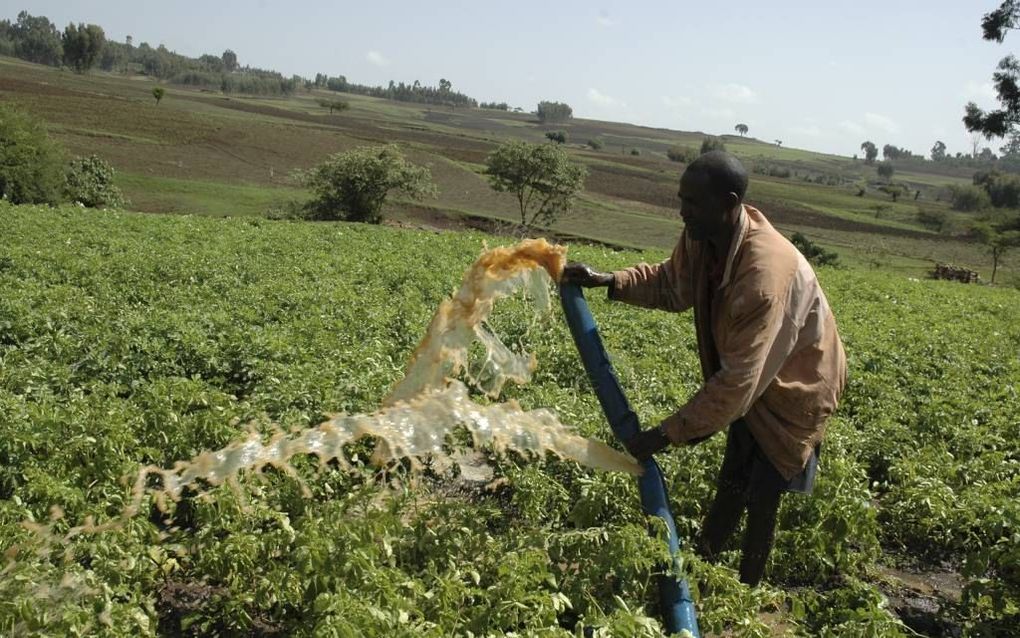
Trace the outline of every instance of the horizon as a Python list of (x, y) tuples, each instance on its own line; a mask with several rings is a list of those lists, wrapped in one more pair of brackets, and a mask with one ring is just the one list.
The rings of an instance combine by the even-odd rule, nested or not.
[[(281, 3), (262, 0), (253, 8), (234, 0), (207, 7), (190, 0), (173, 5), (87, 0), (70, 7), (56, 1), (4, 2), (3, 18), (13, 20), (21, 10), (47, 17), (61, 29), (72, 21), (99, 24), (110, 40), (144, 42), (193, 57), (233, 49), (241, 64), (312, 78), (318, 73), (346, 76), (353, 83), (384, 86), (390, 81), (436, 85), (440, 77), (451, 79), (454, 89), (483, 102), (506, 102), (530, 112), (541, 99), (570, 103), (576, 117), (716, 135), (733, 135), (736, 123), (749, 125), (749, 138), (848, 157), (858, 153), (863, 140), (903, 147), (927, 158), (936, 139), (945, 142), (949, 153), (970, 153), (974, 137), (962, 126), (963, 106), (971, 99), (984, 108), (997, 105), (991, 77), (998, 60), (1010, 53), (1009, 39), (1002, 45), (981, 40), (980, 18), (995, 6), (960, 7), (955, 3), (903, 3), (891, 8), (872, 1), (847, 8), (817, 6), (798, 0), (782, 7), (740, 6), (727, 47), (717, 47), (710, 25), (721, 24), (722, 7), (608, 3), (592, 8), (577, 2), (543, 8), (539, 18), (527, 2), (511, 16), (497, 9), (450, 2), (440, 8), (393, 2), (345, 8), (314, 2)], [(684, 50), (707, 51), (717, 58), (710, 64), (685, 65), (672, 39), (684, 41)], [(282, 37), (283, 46), (267, 48), (259, 44), (281, 40), (280, 25), (305, 14), (315, 17)], [(893, 42), (894, 55), (884, 47), (852, 48), (865, 34), (868, 42)], [(977, 145), (997, 152), (1004, 140), (981, 140)], [(515, 45), (515, 41), (550, 42), (549, 48)], [(684, 80), (674, 84), (662, 80), (681, 70)], [(799, 20), (786, 20), (782, 11), (797, 13)], [(195, 30), (195, 16), (200, 16), (204, 28)], [(353, 15), (357, 28), (343, 29)], [(911, 29), (899, 28), (910, 19)]]

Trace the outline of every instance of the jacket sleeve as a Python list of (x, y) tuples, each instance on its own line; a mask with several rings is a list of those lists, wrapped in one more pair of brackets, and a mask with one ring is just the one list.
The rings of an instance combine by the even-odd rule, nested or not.
[(660, 263), (652, 265), (642, 263), (630, 268), (614, 272), (614, 282), (609, 291), (609, 298), (632, 305), (675, 312), (685, 311), (693, 305), (693, 289), (689, 259), (685, 232), (678, 242), (670, 258)]
[(783, 363), (796, 344), (799, 332), (793, 321), (788, 320), (784, 301), (781, 297), (754, 286), (746, 286), (743, 293), (736, 291), (734, 297), (739, 300), (728, 313), (726, 336), (718, 346), (721, 367), (679, 411), (665, 420), (663, 425), (668, 437), (676, 444), (704, 437), (722, 429), (745, 414), (776, 377)]

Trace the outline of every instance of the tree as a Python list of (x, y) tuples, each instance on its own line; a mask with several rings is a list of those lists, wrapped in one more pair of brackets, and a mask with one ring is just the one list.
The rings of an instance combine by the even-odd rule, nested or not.
[(63, 167), (64, 155), (62, 149), (50, 139), (41, 123), (30, 115), (0, 102), (0, 199), (17, 204), (38, 203), (52, 204), (59, 201), (63, 179)]
[(865, 154), (865, 164), (873, 164), (878, 155), (878, 149), (876, 145), (870, 141), (866, 141), (861, 144), (861, 149)]
[(545, 101), (538, 103), (537, 112), (537, 116), (541, 122), (556, 122), (568, 120), (572, 118), (572, 108), (568, 105), (564, 103)]
[(781, 141), (783, 140), (776, 139), (774, 141), (777, 147), (781, 147), (783, 142)]
[(221, 56), (222, 65), (227, 72), (234, 72), (238, 67), (238, 61), (236, 53), (229, 49), (226, 49)]
[(951, 205), (954, 210), (968, 212), (972, 212), (982, 210), (991, 206), (991, 202), (988, 194), (984, 189), (977, 186), (969, 185), (950, 185)]
[(15, 45), (15, 55), (20, 58), (32, 62), (54, 66), (58, 66), (62, 60), (63, 54), (60, 34), (55, 25), (50, 22), (45, 16), (32, 16), (26, 11), (22, 11), (17, 15), (17, 20), (11, 29)]
[(152, 90), (152, 94), (156, 101), (157, 106), (165, 95), (165, 88), (156, 86)]
[(993, 260), (993, 270), (990, 282), (994, 284), (1000, 259), (1007, 251), (1020, 245), (1020, 230), (1006, 229), (1000, 224), (984, 223), (974, 224), (973, 233), (978, 241), (983, 244), (991, 255)]
[(894, 168), (892, 163), (888, 161), (883, 161), (878, 164), (876, 168), (879, 176), (887, 180), (891, 179), (894, 173)]
[(937, 162), (942, 161), (946, 159), (946, 145), (941, 141), (936, 141), (931, 150), (931, 160)]
[(700, 154), (704, 154), (713, 151), (726, 151), (725, 145), (722, 139), (717, 137), (707, 137), (703, 139), (700, 149)]
[(94, 66), (99, 57), (105, 43), (105, 34), (102, 28), (93, 24), (86, 25), (80, 23), (77, 27), (72, 23), (65, 28), (62, 38), (63, 57), (64, 63), (78, 73), (83, 74)]
[(601, 150), (604, 146), (604, 141), (600, 138), (588, 139), (587, 144), (591, 149), (596, 151)]
[(440, 93), (445, 94), (451, 92), (452, 88), (452, 83), (448, 80), (442, 77), (439, 81), (439, 89)]
[(313, 197), (305, 206), (309, 219), (326, 220), (341, 220), (378, 223), (382, 220), (381, 210), (389, 193), (395, 191), (417, 200), (437, 193), (429, 169), (409, 163), (395, 145), (381, 147), (362, 147), (329, 156), (326, 161), (309, 171), (298, 174), (299, 180), (313, 191)]
[[(973, 102), (966, 103), (963, 121), (968, 131), (979, 133), (987, 138), (1002, 137), (1017, 131), (1020, 120), (1020, 62), (1011, 54), (1000, 60), (993, 78), (1000, 108), (986, 112), (981, 109)], [(1008, 30), (1016, 28), (1020, 22), (1020, 3), (1016, 0), (1004, 0), (998, 9), (984, 15), (982, 21), (983, 39), (1002, 43)]]
[(900, 184), (890, 184), (881, 185), (878, 190), (887, 194), (890, 196), (893, 202), (898, 201), (898, 198), (907, 192), (907, 188)]
[(550, 224), (561, 214), (568, 211), (574, 199), (583, 186), (588, 171), (585, 166), (572, 162), (566, 152), (560, 146), (549, 144), (533, 144), (511, 140), (501, 144), (486, 160), (486, 172), (491, 186), (496, 192), (512, 192), (518, 200), (522, 226), (530, 227), (540, 222)]
[(735, 130), (742, 136), (746, 135), (750, 129), (746, 124), (740, 123), (735, 126)]
[(560, 130), (556, 131), (550, 131), (545, 133), (545, 137), (550, 140), (559, 144), (567, 143), (566, 142), (568, 138), (566, 131)]
[(320, 107), (328, 108), (331, 115), (334, 111), (339, 112), (349, 109), (350, 104), (346, 101), (340, 100), (320, 100), (318, 103)]
[(87, 157), (82, 157), (72, 161), (65, 175), (64, 194), (68, 200), (90, 208), (118, 208), (124, 205), (125, 201), (121, 192), (114, 184), (115, 170), (106, 162), (95, 155)]

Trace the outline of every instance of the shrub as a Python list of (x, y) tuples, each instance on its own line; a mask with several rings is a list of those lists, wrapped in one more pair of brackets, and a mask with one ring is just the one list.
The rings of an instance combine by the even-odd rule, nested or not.
[(115, 171), (110, 164), (95, 155), (79, 158), (72, 161), (65, 175), (64, 196), (69, 200), (90, 208), (121, 208), (125, 203), (122, 193), (114, 184)]
[(977, 211), (987, 208), (992, 204), (988, 194), (984, 189), (977, 186), (969, 185), (951, 185), (950, 190), (952, 201), (952, 208), (956, 210), (968, 212)]
[(948, 221), (948, 216), (944, 211), (927, 209), (918, 209), (916, 216), (917, 221), (924, 227), (937, 232), (941, 232), (946, 228)]
[(722, 139), (717, 137), (707, 137), (703, 139), (700, 149), (700, 154), (704, 154), (713, 151), (726, 151), (725, 145)]
[(630, 155), (635, 156), (639, 156), (640, 154), (640, 150), (636, 148), (632, 148), (630, 152)]
[(0, 198), (16, 204), (35, 203), (53, 204), (60, 201), (64, 155), (60, 146), (50, 139), (40, 122), (26, 113), (9, 106), (0, 104)]
[(437, 194), (429, 169), (409, 163), (394, 145), (382, 147), (363, 147), (342, 153), (333, 154), (324, 162), (310, 171), (297, 174), (300, 181), (313, 190), (313, 197), (306, 205), (310, 219), (325, 220), (340, 220), (378, 223), (382, 220), (381, 210), (388, 194), (395, 190), (414, 199)]
[(688, 147), (675, 146), (668, 149), (666, 153), (668, 159), (675, 162), (689, 163), (693, 161), (697, 158), (698, 154), (696, 150)]
[(592, 149), (597, 151), (602, 149), (604, 146), (604, 141), (600, 138), (595, 138), (587, 140), (587, 145)]
[(796, 231), (791, 238), (791, 241), (810, 263), (820, 266), (838, 266), (838, 254), (828, 250), (811, 242), (806, 236)]
[(568, 139), (566, 131), (559, 130), (557, 131), (550, 131), (545, 133), (545, 137), (550, 140), (557, 143), (561, 144), (566, 143), (567, 139)]

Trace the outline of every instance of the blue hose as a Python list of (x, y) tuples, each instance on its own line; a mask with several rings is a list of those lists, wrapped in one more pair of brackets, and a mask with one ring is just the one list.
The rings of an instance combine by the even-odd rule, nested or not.
[[(572, 284), (560, 284), (561, 303), (574, 340), (590, 380), (614, 435), (621, 441), (628, 440), (640, 431), (640, 425), (623, 392), (603, 345), (592, 315), (580, 287)], [(694, 604), (686, 580), (666, 573), (659, 576), (659, 599), (665, 625), (670, 634), (687, 630), (696, 637), (700, 637)], [(644, 514), (660, 517), (667, 527), (669, 548), (674, 562), (674, 572), (678, 572), (679, 541), (673, 516), (669, 507), (664, 480), (660, 469), (653, 458), (643, 462), (644, 474), (637, 480)]]

